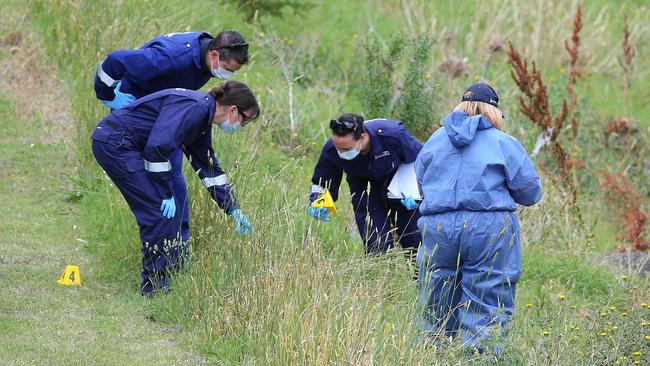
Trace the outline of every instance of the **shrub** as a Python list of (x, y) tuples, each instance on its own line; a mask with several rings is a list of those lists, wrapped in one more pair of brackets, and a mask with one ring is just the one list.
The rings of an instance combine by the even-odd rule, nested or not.
[[(431, 132), (430, 127), (434, 119), (434, 87), (426, 81), (426, 70), (430, 65), (433, 40), (430, 36), (426, 35), (411, 38), (398, 33), (390, 41), (388, 48), (382, 46), (380, 40), (375, 37), (369, 38), (366, 44), (365, 71), (361, 99), (364, 109), (364, 115), (367, 119), (376, 118), (396, 118), (405, 124), (410, 131), (419, 136), (426, 137)], [(399, 80), (397, 69), (400, 60), (404, 59), (408, 54), (409, 60), (403, 81)]]

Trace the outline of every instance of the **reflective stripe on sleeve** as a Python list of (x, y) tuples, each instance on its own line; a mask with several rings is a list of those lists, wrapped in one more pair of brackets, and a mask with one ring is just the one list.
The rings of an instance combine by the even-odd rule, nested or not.
[(206, 188), (209, 188), (213, 186), (221, 186), (226, 184), (227, 183), (226, 178), (226, 174), (223, 174), (216, 177), (209, 177), (202, 179), (202, 181)]
[(98, 70), (97, 70), (100, 80), (109, 87), (113, 88), (118, 84), (119, 80), (115, 80), (112, 78), (106, 73), (104, 71), (102, 67), (103, 63), (103, 61), (99, 63)]
[(313, 184), (315, 185), (312, 185), (311, 193), (318, 193), (320, 194), (324, 192), (324, 190), (321, 186), (317, 185)]
[(160, 162), (150, 162), (146, 160), (142, 159), (144, 160), (144, 166), (147, 171), (155, 173), (164, 172), (170, 171), (172, 167), (170, 161)]

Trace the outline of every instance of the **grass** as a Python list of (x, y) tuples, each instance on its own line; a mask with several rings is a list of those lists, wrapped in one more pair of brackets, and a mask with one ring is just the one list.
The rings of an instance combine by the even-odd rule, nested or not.
[[(101, 277), (97, 259), (88, 250), (90, 233), (81, 225), (79, 205), (64, 200), (74, 188), (67, 175), (75, 170), (72, 146), (64, 142), (45, 144), (41, 142), (45, 128), (44, 121), (18, 119), (13, 112), (12, 103), (3, 97), (0, 101), (0, 122), (3, 132), (0, 142), (0, 165), (2, 169), (0, 188), (4, 193), (0, 213), (3, 219), (0, 225), (0, 271), (3, 275), (0, 290), (0, 364), (14, 365), (59, 364), (81, 365), (86, 364), (192, 364), (202, 361), (201, 357), (190, 352), (173, 337), (174, 329), (149, 322), (145, 300), (133, 292), (124, 292), (121, 283), (97, 280)], [(67, 264), (80, 265), (82, 287), (62, 287), (56, 281)]]
[[(0, 290), (3, 319), (2, 351), (24, 363), (133, 363), (135, 359), (163, 365), (195, 360), (193, 352), (217, 364), (485, 364), (490, 358), (464, 353), (457, 341), (442, 349), (412, 347), (417, 290), (412, 279), (414, 269), (398, 254), (371, 260), (364, 257), (352, 218), (345, 186), (332, 223), (313, 222), (305, 213), (311, 170), (326, 134), (323, 122), (343, 110), (360, 111), (362, 45), (369, 30), (384, 39), (400, 29), (412, 34), (431, 31), (435, 39), (431, 70), (450, 54), (468, 58), (471, 74), (467, 79), (455, 80), (432, 71), (431, 81), (441, 104), (440, 117), (454, 105), (460, 90), (482, 76), (498, 87), (506, 110), (508, 127), (530, 149), (536, 133), (517, 111), (516, 92), (503, 54), (497, 53), (487, 71), (488, 45), (496, 37), (522, 46), (524, 54), (537, 62), (552, 85), (554, 103), (560, 99), (567, 66), (561, 39), (568, 38), (575, 5), (562, 2), (471, 2), (465, 9), (450, 1), (318, 2), (308, 12), (285, 18), (260, 17), (255, 24), (245, 24), (229, 2), (196, 1), (189, 4), (159, 1), (83, 2), (54, 0), (11, 4), (30, 16), (22, 26), (38, 35), (68, 93), (78, 137), (73, 146), (20, 145), (42, 131), (21, 129), (5, 100), (0, 109), (7, 141), (2, 147), (3, 164), (18, 167), (1, 183), (12, 187), (10, 205), (2, 208), (3, 217), (18, 217), (1, 224), (9, 235), (0, 266), (21, 274)], [(243, 239), (234, 234), (232, 221), (218, 210), (189, 170), (186, 174), (192, 201), (192, 266), (176, 278), (172, 293), (152, 300), (140, 299), (137, 290), (140, 255), (136, 226), (125, 202), (90, 157), (88, 135), (105, 111), (90, 91), (95, 64), (111, 49), (136, 46), (161, 33), (197, 29), (214, 32), (228, 28), (238, 29), (254, 44), (252, 62), (235, 76), (257, 90), (264, 110), (263, 120), (233, 137), (215, 134), (214, 148), (257, 232)], [(524, 275), (517, 290), (517, 312), (510, 335), (511, 345), (500, 364), (609, 364), (647, 361), (649, 328), (640, 325), (649, 319), (648, 279), (597, 265), (599, 257), (617, 246), (613, 213), (600, 201), (596, 183), (589, 177), (580, 202), (588, 227), (596, 225), (594, 240), (568, 209), (561, 192), (546, 184), (543, 203), (519, 212), (524, 232)], [(619, 153), (611, 149), (592, 154), (608, 117), (627, 114), (647, 128), (647, 69), (648, 28), (643, 26), (649, 9), (639, 0), (615, 6), (603, 0), (584, 4), (584, 78), (578, 81), (578, 93), (584, 106), (584, 152), (592, 167), (627, 165), (635, 151)], [(623, 15), (627, 15), (633, 30), (632, 42), (638, 46), (637, 78), (629, 92), (616, 87), (622, 74), (616, 65)], [(54, 281), (69, 259), (81, 260), (83, 288), (60, 288)], [(53, 160), (58, 170), (68, 172), (70, 180), (51, 174), (35, 183), (43, 174), (32, 164), (44, 155), (70, 158)], [(293, 112), (289, 111), (287, 76), (292, 80)], [(299, 129), (290, 133), (288, 113), (293, 113)], [(69, 201), (51, 191), (63, 185)], [(21, 322), (24, 313), (31, 315), (31, 322)], [(75, 243), (74, 257), (65, 249)], [(37, 203), (46, 203), (46, 215)], [(16, 294), (22, 283), (30, 285)], [(44, 292), (42, 283), (53, 284)]]

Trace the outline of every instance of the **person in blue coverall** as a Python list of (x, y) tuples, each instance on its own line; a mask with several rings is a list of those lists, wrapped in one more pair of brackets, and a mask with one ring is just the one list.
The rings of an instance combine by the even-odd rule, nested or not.
[[(194, 32), (165, 34), (151, 40), (138, 49), (118, 50), (111, 52), (98, 66), (94, 82), (95, 93), (97, 98), (111, 109), (123, 108), (138, 98), (169, 88), (181, 88), (197, 90), (204, 86), (212, 76), (225, 80), (248, 62), (248, 44), (238, 31), (225, 31), (214, 37), (207, 33)], [(189, 240), (189, 204), (186, 185), (182, 172), (183, 152), (179, 149), (171, 155), (172, 179), (175, 195), (181, 204), (180, 210), (182, 225), (182, 237), (185, 241)]]
[(441, 336), (453, 337), (461, 330), (463, 345), (481, 350), (485, 340), (491, 338), (496, 342), (493, 351), (498, 354), (502, 352), (509, 321), (515, 309), (515, 288), (521, 272), (520, 237), (519, 222), (514, 213), (518, 204), (529, 206), (539, 201), (542, 195), (540, 179), (525, 149), (517, 139), (501, 131), (503, 116), (498, 106), (499, 97), (492, 87), (483, 83), (471, 85), (464, 94), (461, 103), (443, 121), (444, 127), (437, 130), (426, 142), (416, 161), (416, 176), (424, 197), (419, 209), (422, 216), (417, 223), (424, 239), (417, 256), (419, 271), (419, 327), (426, 340)]
[(218, 125), (223, 132), (232, 133), (245, 126), (259, 116), (259, 107), (254, 95), (246, 85), (230, 80), (223, 85), (213, 88), (208, 94), (179, 88), (160, 91), (139, 99), (124, 108), (114, 110), (98, 124), (92, 136), (92, 148), (96, 160), (119, 189), (129, 205), (139, 226), (142, 249), (142, 293), (148, 295), (160, 290), (166, 291), (169, 287), (168, 278), (170, 273), (179, 268), (188, 257), (188, 243), (180, 237), (181, 218), (177, 211), (180, 204), (172, 183), (172, 156), (179, 148), (187, 156), (200, 179), (218, 205), (235, 220), (237, 233), (244, 235), (252, 230), (252, 226), (239, 207), (212, 148), (212, 125)]
[(352, 203), (356, 221), (367, 254), (383, 253), (394, 245), (393, 233), (397, 236), (402, 249), (415, 253), (421, 241), (421, 237), (416, 225), (418, 217), (417, 204), (413, 197), (405, 197), (401, 200), (387, 199), (387, 187), (400, 164), (414, 162), (423, 145), (398, 121), (382, 119), (371, 120), (364, 122), (363, 117), (355, 114), (347, 113), (336, 119), (330, 121), (331, 137), (324, 145), (312, 177), (312, 188), (308, 210), (310, 215), (320, 221), (330, 221), (329, 214), (326, 208), (315, 208), (311, 205), (325, 189), (329, 189), (333, 199), (337, 200), (340, 185), (344, 171), (352, 196)]

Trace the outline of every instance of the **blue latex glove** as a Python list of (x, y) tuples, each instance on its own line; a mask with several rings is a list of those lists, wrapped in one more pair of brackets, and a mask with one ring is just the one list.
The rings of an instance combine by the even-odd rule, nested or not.
[(137, 99), (132, 94), (124, 93), (120, 92), (121, 80), (117, 85), (114, 90), (115, 98), (111, 101), (100, 101), (108, 107), (112, 109), (119, 109), (127, 106)]
[(329, 212), (327, 208), (323, 207), (316, 208), (312, 207), (311, 202), (308, 207), (309, 214), (315, 219), (319, 220), (320, 221), (328, 222), (332, 219), (329, 218)]
[(231, 211), (231, 217), (235, 220), (237, 224), (235, 230), (239, 234), (243, 236), (248, 234), (253, 229), (251, 224), (247, 218), (239, 208), (238, 208)]
[(402, 194), (403, 198), (404, 199), (400, 200), (401, 204), (406, 207), (407, 210), (412, 210), (416, 209), (419, 205), (418, 204), (413, 197), (409, 196), (404, 196), (406, 195)]
[(160, 209), (162, 212), (164, 217), (168, 219), (174, 217), (176, 209), (175, 201), (173, 197), (171, 197), (171, 198), (163, 200)]

